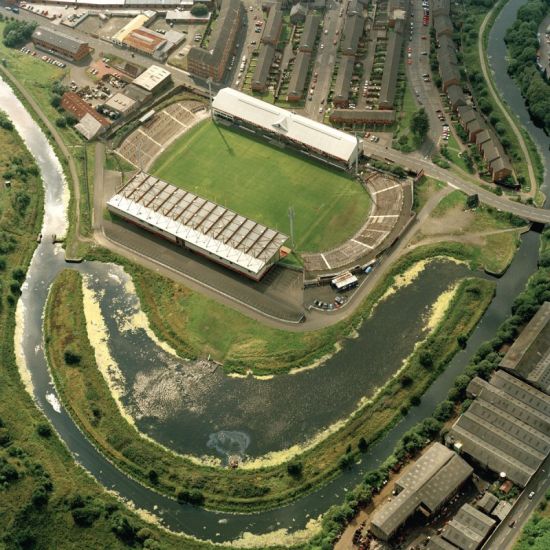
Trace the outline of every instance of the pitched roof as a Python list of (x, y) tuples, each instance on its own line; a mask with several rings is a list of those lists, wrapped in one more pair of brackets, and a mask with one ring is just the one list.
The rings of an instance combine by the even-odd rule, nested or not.
[(275, 47), (271, 44), (263, 44), (258, 57), (256, 66), (253, 74), (251, 83), (254, 86), (258, 85), (262, 87), (265, 87), (275, 55)]
[(87, 45), (87, 42), (66, 33), (65, 33), (58, 29), (53, 29), (43, 26), (38, 26), (33, 33), (32, 38), (43, 41), (56, 47), (75, 55), (83, 45)]
[(359, 41), (363, 33), (364, 29), (365, 20), (362, 15), (349, 15), (346, 19), (342, 33), (341, 49), (344, 54), (355, 54), (357, 50)]
[(311, 50), (315, 43), (316, 37), (321, 19), (320, 15), (311, 14), (307, 16), (302, 33), (299, 45), (299, 50), (307, 49)]
[(395, 98), (397, 76), (398, 72), (403, 42), (403, 36), (400, 30), (401, 26), (396, 25), (393, 30), (389, 31), (389, 37), (388, 41), (380, 90), (379, 101), (380, 105), (389, 107), (393, 106)]
[(308, 69), (311, 58), (311, 53), (299, 51), (295, 59), (289, 84), (288, 89), (288, 95), (301, 95), (304, 91)]
[(355, 60), (351, 57), (342, 57), (339, 67), (336, 79), (333, 100), (348, 100)]
[(264, 31), (262, 35), (262, 42), (272, 42), (275, 44), (278, 42), (282, 26), (283, 17), (283, 13), (279, 4), (271, 7), (269, 11), (268, 17), (264, 27)]
[(235, 116), (250, 123), (274, 133), (283, 135), (288, 139), (296, 141), (330, 156), (348, 162), (357, 152), (357, 142), (355, 137), (348, 134), (266, 102), (238, 91), (231, 88), (222, 88), (213, 100), (213, 109)]

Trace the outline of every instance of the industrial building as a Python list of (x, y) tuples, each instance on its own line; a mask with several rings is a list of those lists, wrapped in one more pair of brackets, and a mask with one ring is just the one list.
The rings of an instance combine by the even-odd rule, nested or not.
[(91, 49), (86, 41), (81, 40), (58, 29), (53, 29), (43, 26), (38, 26), (32, 34), (32, 42), (38, 48), (55, 54), (65, 59), (73, 61), (78, 61), (84, 58), (90, 53)]
[(510, 480), (520, 487), (525, 487), (531, 477), (537, 470), (550, 452), (550, 397), (537, 389), (502, 370), (498, 370), (492, 376), (489, 382), (477, 377), (472, 380), (467, 389), (468, 396), (475, 398), (467, 411), (460, 416), (447, 435), (447, 442), (456, 450), (473, 458), (482, 466)]
[(162, 88), (171, 82), (171, 73), (164, 68), (156, 65), (151, 65), (133, 81), (133, 84), (153, 94), (157, 92)]
[(547, 394), (550, 394), (550, 302), (544, 302), (538, 311), (509, 349), (500, 363), (500, 367), (530, 384)]
[(445, 502), (449, 500), (468, 479), (474, 470), (453, 451), (436, 441), (416, 462), (410, 471), (400, 477), (395, 484), (395, 490), (398, 494), (390, 501), (380, 506), (373, 514), (370, 529), (375, 536), (385, 541), (389, 540), (406, 521), (418, 511), (429, 517), (436, 513)]
[(184, 190), (143, 172), (139, 172), (106, 203), (109, 211), (132, 223), (228, 268), (257, 281), (261, 279), (269, 269), (279, 258), (280, 249), (288, 238), (286, 235), (262, 225), (222, 206)]
[(130, 49), (152, 57), (160, 61), (164, 61), (167, 57), (171, 50), (181, 43), (184, 39), (184, 35), (176, 31), (170, 30), (163, 34), (158, 33), (146, 27), (141, 27), (130, 31), (122, 41), (123, 44)]
[(212, 105), (214, 118), (217, 122), (228, 125), (233, 124), (257, 135), (271, 142), (287, 144), (305, 155), (340, 168), (350, 169), (358, 159), (360, 152), (359, 144), (355, 137), (325, 125), (230, 88), (222, 88), (215, 97)]
[(75, 92), (65, 92), (62, 97), (61, 102), (61, 107), (68, 112), (69, 112), (80, 121), (87, 114), (95, 119), (104, 127), (110, 126), (110, 121), (97, 112), (93, 107)]
[(477, 550), (487, 538), (497, 521), (469, 504), (464, 504), (452, 520), (445, 525), (441, 534), (431, 539), (427, 547), (429, 549), (445, 549), (449, 548), (453, 550)]
[(237, 34), (242, 22), (242, 6), (240, 0), (222, 0), (219, 14), (209, 40), (208, 49), (193, 46), (189, 51), (187, 58), (188, 70), (194, 75), (204, 79), (211, 78), (217, 82), (221, 82), (236, 43)]
[(138, 107), (138, 103), (133, 99), (119, 92), (113, 95), (104, 105), (105, 108), (111, 111), (118, 113), (118, 115), (123, 117), (127, 116), (133, 112)]

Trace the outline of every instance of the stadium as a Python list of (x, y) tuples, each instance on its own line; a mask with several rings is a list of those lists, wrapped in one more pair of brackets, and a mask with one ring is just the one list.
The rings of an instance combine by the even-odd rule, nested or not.
[(355, 137), (230, 89), (219, 91), (213, 102), (210, 116), (205, 104), (189, 100), (168, 105), (127, 137), (116, 152), (141, 170), (108, 203), (109, 210), (120, 217), (257, 281), (291, 248), (295, 255), (290, 260), (301, 264), (309, 274), (333, 272), (361, 264), (365, 256), (376, 256), (380, 248), (391, 242), (402, 225), (401, 211), (409, 206), (408, 194), (398, 182), (382, 176), (355, 178), (349, 172), (358, 160), (359, 150)]

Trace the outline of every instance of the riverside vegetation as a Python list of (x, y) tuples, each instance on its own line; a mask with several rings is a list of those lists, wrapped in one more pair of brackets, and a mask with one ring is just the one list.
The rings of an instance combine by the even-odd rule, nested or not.
[(36, 548), (72, 549), (77, 548), (123, 548), (128, 547), (166, 549), (181, 547), (192, 550), (207, 549), (213, 546), (172, 535), (146, 523), (111, 496), (77, 465), (23, 386), (16, 363), (14, 347), (15, 310), (28, 265), (36, 246), (36, 239), (41, 227), (43, 204), (43, 192), (38, 169), (23, 143), (5, 116), (0, 114), (0, 182), (9, 176), (10, 186), (3, 185), (0, 195), (0, 547), (9, 550)]
[[(77, 422), (98, 446), (123, 469), (144, 483), (181, 500), (203, 503), (209, 507), (228, 510), (257, 510), (273, 507), (297, 498), (331, 479), (353, 462), (361, 450), (379, 438), (414, 404), (459, 348), (459, 340), (466, 338), (491, 300), (495, 289), (492, 282), (476, 278), (467, 278), (460, 283), (444, 319), (426, 340), (412, 355), (402, 373), (390, 381), (376, 397), (351, 416), (342, 428), (289, 462), (264, 468), (231, 470), (199, 465), (144, 438), (122, 417), (97, 366), (86, 335), (79, 276), (69, 272), (63, 274), (52, 288), (48, 304), (45, 323), (48, 355), (61, 397)], [(362, 311), (364, 317), (376, 301), (392, 284), (396, 275), (406, 270), (419, 260), (443, 254), (456, 256), (463, 252), (452, 248), (424, 247), (401, 261), (370, 297)], [(80, 360), (75, 364), (67, 360), (66, 353), (71, 347), (79, 350)], [(129, 270), (133, 277), (137, 273), (151, 281), (152, 274), (134, 266)], [(348, 322), (337, 330), (350, 330), (352, 323)], [(353, 322), (361, 322), (357, 315)]]

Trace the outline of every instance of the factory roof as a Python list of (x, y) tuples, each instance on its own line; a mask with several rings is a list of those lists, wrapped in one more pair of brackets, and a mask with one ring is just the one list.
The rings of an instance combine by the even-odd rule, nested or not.
[(122, 43), (125, 39), (132, 31), (142, 27), (148, 22), (151, 17), (150, 12), (147, 12), (137, 15), (133, 18), (125, 25), (112, 37), (114, 41), (120, 42)]
[(372, 526), (375, 534), (382, 534), (387, 538), (391, 537), (395, 532), (420, 506), (427, 507), (428, 511), (432, 513), (438, 509), (471, 474), (473, 470), (468, 464), (452, 451), (439, 443), (434, 443), (414, 465), (412, 469), (398, 480), (394, 486), (400, 490), (397, 496), (377, 509), (372, 517)]
[(520, 377), (524, 380), (531, 383), (546, 393), (550, 395), (550, 302), (545, 302), (512, 345), (500, 363), (501, 367), (506, 369)]
[(83, 45), (87, 45), (88, 43), (73, 36), (56, 29), (55, 30), (44, 26), (38, 26), (33, 33), (32, 38), (43, 41), (69, 53), (76, 54)]
[(106, 107), (113, 109), (123, 114), (129, 111), (135, 106), (136, 102), (135, 100), (121, 93), (117, 93), (111, 97), (105, 104)]
[(102, 124), (95, 118), (90, 114), (86, 113), (82, 118), (75, 126), (76, 130), (87, 139), (90, 140), (94, 138), (103, 128)]
[(469, 504), (465, 504), (460, 509), (453, 519), (444, 528), (442, 534), (442, 538), (451, 543), (461, 550), (477, 550), (492, 528), (495, 525), (496, 521), (473, 507)]
[(499, 499), (493, 494), (487, 491), (482, 497), (476, 504), (477, 508), (487, 514), (490, 514), (498, 503)]
[(500, 369), (491, 378), (490, 383), (477, 377), (470, 382), (467, 392), (477, 398), (455, 423), (448, 434), (448, 441), (475, 458), (481, 464), (498, 473), (503, 472), (512, 481), (523, 488), (550, 452), (550, 397)]
[(151, 65), (140, 75), (132, 83), (148, 91), (151, 91), (171, 77), (171, 73), (167, 70), (157, 65)]
[(261, 100), (230, 88), (222, 88), (213, 100), (213, 109), (228, 114), (277, 134), (281, 134), (288, 139), (301, 143), (332, 157), (348, 162), (357, 153), (357, 142), (354, 136), (348, 134)]
[(206, 252), (254, 273), (259, 273), (278, 251), (288, 237), (281, 233), (238, 214), (222, 206), (184, 190), (143, 172), (138, 172), (123, 188), (108, 201), (109, 206), (152, 227), (189, 243)]

